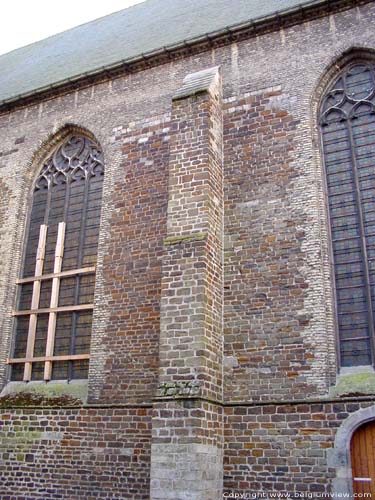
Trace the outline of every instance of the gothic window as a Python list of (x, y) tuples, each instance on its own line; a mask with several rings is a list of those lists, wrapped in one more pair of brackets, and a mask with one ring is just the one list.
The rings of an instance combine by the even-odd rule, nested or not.
[(375, 68), (373, 64), (358, 63), (348, 67), (329, 89), (322, 103), (320, 114), (320, 122), (326, 174), (334, 269), (339, 341), (340, 362), (342, 367), (374, 364), (375, 266)]
[(95, 278), (95, 273), (104, 168), (101, 150), (94, 142), (84, 136), (70, 136), (51, 156), (44, 164), (35, 183), (24, 256), (22, 277), (17, 281), (19, 289), (18, 308), (12, 313), (15, 317), (15, 331), (12, 357), (7, 361), (11, 366), (11, 380), (22, 380), (81, 379), (87, 377), (89, 357)]

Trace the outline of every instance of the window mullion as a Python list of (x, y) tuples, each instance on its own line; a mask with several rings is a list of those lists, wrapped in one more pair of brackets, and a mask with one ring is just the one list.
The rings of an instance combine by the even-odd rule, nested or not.
[[(85, 182), (84, 193), (83, 207), (82, 212), (86, 215), (81, 222), (79, 242), (77, 262), (77, 267), (81, 267), (83, 262), (83, 252), (85, 239), (87, 214), (88, 203), (89, 185), (89, 181), (90, 177), (88, 172), (86, 172)], [(77, 313), (73, 311), (72, 317), (71, 330), (69, 352), (71, 354), (73, 354), (75, 350), (76, 339), (77, 317)], [(74, 304), (78, 304), (79, 300), (81, 278), (77, 274), (75, 281)], [(68, 379), (71, 379), (73, 375), (73, 363), (69, 361), (68, 366)]]

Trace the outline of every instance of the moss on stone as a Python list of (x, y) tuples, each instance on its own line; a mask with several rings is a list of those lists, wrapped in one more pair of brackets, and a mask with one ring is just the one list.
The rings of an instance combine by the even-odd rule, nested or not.
[[(32, 441), (37, 441), (43, 437), (43, 433), (36, 431), (29, 431), (25, 429), (23, 432), (18, 432), (10, 435), (4, 432), (0, 437), (0, 441), (2, 445), (10, 444), (19, 446), (17, 448), (22, 448)], [(29, 421), (28, 424), (30, 426), (32, 425)]]
[(361, 373), (356, 373), (344, 375), (339, 375), (336, 386), (332, 387), (330, 395), (333, 396), (359, 396), (366, 395), (375, 394), (375, 373), (369, 372), (365, 372)]
[(198, 232), (196, 233), (192, 233), (184, 235), (173, 236), (165, 238), (164, 243), (165, 246), (170, 246), (184, 242), (201, 241), (206, 239), (208, 234), (207, 232)]
[(7, 385), (0, 398), (0, 408), (36, 406), (48, 407), (81, 406), (87, 400), (87, 382), (77, 384), (57, 383), (52, 383), (11, 383)]
[(50, 407), (79, 406), (83, 405), (81, 400), (67, 396), (57, 397), (48, 397), (40, 395), (23, 392), (24, 393), (13, 394), (9, 394), (0, 398), (0, 408), (25, 407), (31, 406)]

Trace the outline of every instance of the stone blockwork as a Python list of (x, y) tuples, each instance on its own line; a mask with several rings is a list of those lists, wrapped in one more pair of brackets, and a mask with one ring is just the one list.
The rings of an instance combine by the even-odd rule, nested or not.
[(121, 500), (127, 498), (148, 500), (149, 496), (149, 472), (151, 437), (151, 408), (87, 409), (42, 409), (27, 409), (0, 410), (0, 431), (1, 435), (0, 450), (0, 496), (2, 500), (38, 499), (45, 500), (65, 499), (70, 500), (92, 499)]
[(274, 404), (259, 406), (239, 406), (225, 408), (224, 488), (225, 493), (248, 494), (249, 499), (255, 492), (278, 492), (289, 493), (292, 499), (294, 492), (299, 499), (303, 495), (319, 495), (332, 492), (332, 483), (336, 476), (336, 469), (329, 463), (336, 433), (341, 424), (353, 413), (362, 408), (373, 407), (374, 402), (337, 402), (323, 402), (291, 404)]
[(201, 388), (200, 396), (222, 400), (222, 351), (223, 257), (222, 252), (223, 218), (221, 82), (218, 67), (186, 77), (185, 84), (174, 99), (172, 111), (169, 165), (169, 188), (167, 234), (163, 264), (159, 360), (159, 382), (197, 381)]
[(222, 497), (223, 471), (223, 412), (220, 406), (198, 400), (162, 402), (155, 404), (152, 422), (151, 489), (151, 499), (156, 500), (216, 500)]
[(172, 109), (169, 169), (168, 218), (162, 281), (159, 359), (159, 398), (181, 397), (183, 402), (172, 403), (168, 401), (156, 403), (153, 421), (153, 442), (151, 464), (151, 499), (156, 500), (170, 499), (213, 500), (220, 498), (222, 489), (222, 430), (221, 407), (202, 402), (201, 399), (189, 401), (189, 397), (209, 398), (222, 402), (222, 351), (223, 257), (222, 253), (223, 219), (221, 80), (218, 68), (212, 68), (186, 77), (182, 88), (176, 93)]
[(305, 310), (306, 291), (310, 287), (304, 271), (307, 258), (303, 243), (306, 234), (304, 228), (306, 217), (304, 209), (293, 204), (297, 178), (302, 175), (295, 163), (296, 131), (299, 122), (282, 104), (283, 95), (281, 89), (277, 88), (243, 98), (240, 105), (229, 101), (226, 107), (225, 119), (226, 199), (226, 243), (225, 334), (227, 354), (236, 358), (235, 366), (229, 364), (226, 379), (227, 400), (262, 400), (270, 396), (281, 397), (287, 393), (297, 397), (316, 391), (316, 386), (309, 384), (313, 361), (315, 357), (314, 346), (304, 335), (304, 329), (309, 326), (311, 317)]

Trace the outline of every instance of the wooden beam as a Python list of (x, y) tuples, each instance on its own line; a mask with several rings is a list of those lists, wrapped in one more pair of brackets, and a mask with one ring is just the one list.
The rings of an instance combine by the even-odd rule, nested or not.
[[(46, 349), (46, 357), (53, 357), (55, 339), (57, 312), (52, 310), (58, 307), (59, 300), (60, 278), (55, 276), (52, 280), (52, 287), (50, 305), (51, 312), (49, 314)], [(54, 270), (54, 274), (61, 273), (64, 248), (65, 232), (66, 222), (60, 222), (58, 226), (58, 232), (55, 253)], [(52, 362), (46, 360), (44, 370), (44, 380), (48, 381), (51, 380), (52, 374)]]
[(54, 356), (30, 357), (32, 358), (27, 357), (23, 358), (8, 358), (6, 362), (9, 364), (28, 363), (43, 362), (50, 361), (48, 362), (59, 361), (67, 361), (82, 360), (86, 360), (90, 359), (90, 354), (77, 354), (75, 355), (62, 355)]
[(22, 284), (37, 281), (53, 279), (53, 278), (58, 277), (60, 278), (72, 276), (84, 274), (94, 274), (96, 270), (96, 266), (91, 266), (93, 267), (89, 267), (71, 270), (65, 271), (58, 273), (52, 273), (39, 276), (35, 276), (26, 278), (22, 278), (15, 281), (18, 284)]
[(65, 312), (85, 310), (92, 310), (94, 306), (91, 304), (81, 304), (79, 305), (65, 306), (61, 306), (53, 308), (45, 308), (30, 310), (13, 311), (11, 316), (21, 316), (35, 314), (41, 314), (45, 313), (47, 314), (52, 313)]
[[(37, 249), (35, 271), (35, 276), (37, 277), (42, 275), (45, 255), (46, 240), (47, 232), (47, 225), (44, 224), (40, 226), (38, 246)], [(37, 322), (37, 313), (31, 313), (29, 321), (28, 334), (27, 338), (26, 355), (27, 358), (32, 358), (34, 351)], [(41, 283), (40, 281), (34, 281), (31, 303), (31, 310), (37, 310), (39, 306)], [(31, 381), (32, 364), (28, 362), (25, 363), (23, 381)]]
[[(66, 271), (62, 271), (62, 264), (64, 249), (65, 230), (66, 226), (64, 222), (60, 222), (58, 228), (58, 233), (55, 251), (54, 272), (43, 275), (43, 269), (46, 247), (47, 229), (47, 225), (41, 225), (40, 230), (35, 269), (35, 275), (30, 277), (17, 280), (17, 284), (33, 283), (33, 289), (31, 303), (31, 309), (25, 310), (13, 311), (12, 316), (30, 316), (28, 332), (26, 354), (24, 358), (8, 358), (7, 364), (25, 364), (23, 381), (30, 381), (32, 373), (32, 363), (41, 362), (45, 363), (44, 370), (44, 380), (49, 381), (52, 376), (52, 362), (61, 361), (88, 360), (91, 356), (87, 354), (65, 355), (57, 356), (53, 356), (56, 330), (57, 313), (62, 312), (69, 312), (87, 310), (93, 310), (93, 304), (83, 304), (68, 306), (59, 306), (59, 300), (60, 282), (61, 278), (86, 274), (95, 274), (96, 266), (85, 267)], [(46, 352), (45, 356), (34, 357), (34, 350), (38, 316), (40, 314), (49, 314), (48, 323), (46, 347)], [(41, 286), (42, 280), (52, 280), (52, 287), (50, 303), (50, 307), (46, 308), (39, 308)]]

